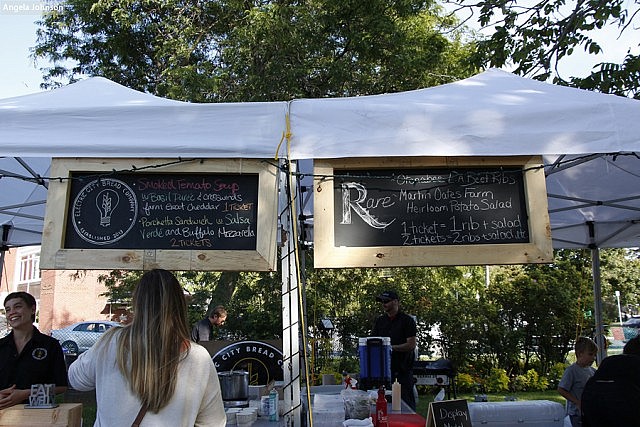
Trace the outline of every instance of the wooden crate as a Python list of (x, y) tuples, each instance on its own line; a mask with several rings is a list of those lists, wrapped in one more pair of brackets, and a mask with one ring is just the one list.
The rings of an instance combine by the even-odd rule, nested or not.
[(55, 408), (49, 409), (28, 409), (21, 405), (17, 405), (7, 409), (0, 410), (0, 427), (13, 427), (18, 426), (22, 427), (26, 426), (35, 427), (51, 426), (60, 427), (80, 427), (82, 420), (82, 404), (76, 403), (64, 403)]

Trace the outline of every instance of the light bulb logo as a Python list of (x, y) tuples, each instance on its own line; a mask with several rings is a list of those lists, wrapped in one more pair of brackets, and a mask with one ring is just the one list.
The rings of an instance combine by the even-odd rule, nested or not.
[(100, 214), (100, 225), (104, 227), (109, 227), (111, 224), (111, 215), (115, 210), (119, 202), (119, 196), (117, 192), (110, 189), (106, 189), (99, 192), (96, 198), (96, 206)]
[[(116, 178), (109, 178), (105, 177), (88, 182), (80, 189), (74, 199), (71, 213), (73, 228), (77, 236), (90, 246), (74, 241), (74, 236), (69, 236), (69, 248), (77, 248), (110, 245), (123, 239), (132, 230), (136, 223), (138, 210), (138, 202), (135, 192), (126, 182)], [(96, 216), (96, 208), (99, 214)]]

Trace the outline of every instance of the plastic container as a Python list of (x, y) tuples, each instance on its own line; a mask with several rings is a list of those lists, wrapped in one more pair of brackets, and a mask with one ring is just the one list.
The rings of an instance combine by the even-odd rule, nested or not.
[(278, 403), (279, 399), (277, 391), (275, 389), (271, 389), (269, 396), (269, 421), (274, 422), (279, 421), (279, 416)]
[(388, 387), (391, 385), (391, 345), (389, 337), (367, 337), (359, 339), (360, 379), (360, 384), (363, 389), (376, 389), (381, 385)]
[(401, 402), (402, 404), (401, 395), (401, 384), (397, 381), (397, 377), (392, 385), (392, 411), (401, 411)]
[(563, 427), (565, 414), (564, 406), (559, 403), (546, 400), (537, 400), (533, 401), (495, 402), (469, 402), (468, 405), (470, 419), (473, 425), (480, 425), (488, 427), (509, 426), (514, 426), (559, 427)]

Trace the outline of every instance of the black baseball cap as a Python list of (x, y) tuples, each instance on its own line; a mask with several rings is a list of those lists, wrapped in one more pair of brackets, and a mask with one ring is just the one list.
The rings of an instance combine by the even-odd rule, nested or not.
[(376, 300), (380, 302), (387, 300), (399, 300), (399, 296), (398, 295), (395, 291), (388, 290), (381, 293), (381, 294), (376, 297)]

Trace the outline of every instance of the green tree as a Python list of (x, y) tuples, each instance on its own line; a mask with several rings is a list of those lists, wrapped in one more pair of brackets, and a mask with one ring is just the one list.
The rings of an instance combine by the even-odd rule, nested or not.
[(640, 303), (640, 263), (638, 249), (608, 249), (600, 251), (601, 265), (601, 276), (603, 308), (603, 318), (606, 323), (614, 323), (618, 321), (618, 313), (617, 300), (615, 295), (615, 291), (619, 291), (621, 308), (623, 312), (630, 312), (630, 308), (637, 310)]
[(577, 337), (581, 335), (591, 336), (593, 332), (593, 319), (585, 319), (584, 311), (593, 307), (592, 284), (590, 266), (590, 259), (586, 251), (573, 251), (563, 250), (555, 252), (554, 262), (549, 264), (500, 267), (493, 277), (488, 296), (503, 311), (508, 327), (515, 328), (520, 339), (519, 352), (524, 358), (524, 371), (528, 370), (531, 366), (533, 355), (540, 364), (541, 372), (545, 374), (555, 362), (562, 362)]
[(639, 2), (635, 1), (614, 0), (610, 1), (587, 1), (567, 2), (563, 0), (538, 0), (527, 2), (496, 0), (477, 1), (473, 0), (446, 1), (460, 14), (477, 21), (480, 26), (493, 33), (478, 43), (479, 62), (498, 67), (513, 64), (515, 73), (541, 80), (552, 78), (555, 83), (640, 99), (640, 60), (637, 49), (638, 45), (630, 46), (624, 59), (618, 63), (604, 62), (597, 64), (586, 77), (560, 75), (558, 64), (579, 49), (591, 55), (601, 53), (604, 48), (594, 38), (594, 34), (606, 27), (616, 27), (620, 33), (627, 31), (638, 32)]
[[(190, 324), (194, 324), (205, 316), (209, 308), (219, 304), (228, 305), (230, 298), (224, 299), (214, 298), (222, 293), (216, 290), (222, 287), (225, 291), (228, 287), (222, 274), (215, 272), (191, 272), (173, 272), (179, 281), (187, 294), (188, 314)], [(111, 303), (130, 309), (133, 290), (144, 272), (138, 271), (113, 270), (98, 277), (100, 281), (105, 284), (107, 290), (101, 295), (107, 297)]]
[(144, 0), (66, 0), (64, 10), (48, 13), (40, 23), (34, 57), (48, 60), (54, 65), (43, 70), (46, 84), (50, 86), (74, 80), (83, 75), (100, 75), (135, 89), (175, 99), (203, 102), (289, 100), (295, 97), (352, 96), (414, 89), (447, 82), (471, 75), (478, 70), (467, 60), (474, 49), (473, 43), (463, 44), (461, 34), (455, 30), (456, 21), (442, 12), (436, 4), (415, 0), (402, 1), (382, 0), (306, 0), (250, 1), (230, 0), (203, 2)]

